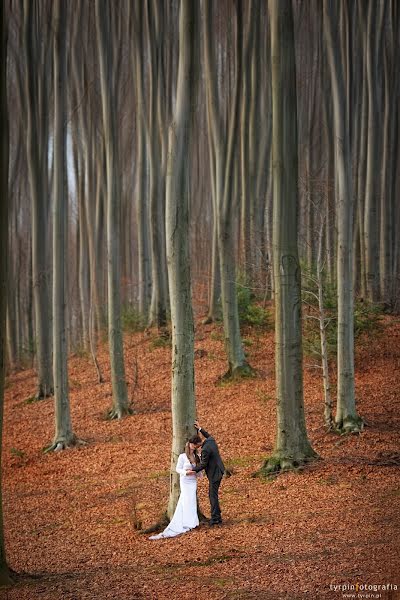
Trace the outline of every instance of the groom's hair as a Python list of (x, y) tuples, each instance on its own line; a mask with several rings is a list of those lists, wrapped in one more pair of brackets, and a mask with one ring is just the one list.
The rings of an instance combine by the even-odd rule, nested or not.
[(188, 441), (193, 444), (198, 445), (202, 443), (201, 437), (197, 435), (193, 435)]

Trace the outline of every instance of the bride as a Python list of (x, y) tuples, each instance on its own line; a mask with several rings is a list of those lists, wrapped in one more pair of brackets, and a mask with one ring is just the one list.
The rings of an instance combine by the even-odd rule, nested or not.
[(194, 436), (185, 444), (185, 452), (179, 455), (176, 467), (176, 471), (180, 476), (180, 487), (181, 493), (172, 519), (164, 531), (157, 535), (152, 536), (148, 539), (154, 540), (164, 538), (173, 537), (186, 532), (198, 526), (199, 522), (197, 511), (197, 478), (201, 476), (201, 472), (193, 475), (185, 474), (194, 467), (199, 465), (200, 461), (198, 453), (198, 449), (201, 445), (201, 438), (198, 436)]

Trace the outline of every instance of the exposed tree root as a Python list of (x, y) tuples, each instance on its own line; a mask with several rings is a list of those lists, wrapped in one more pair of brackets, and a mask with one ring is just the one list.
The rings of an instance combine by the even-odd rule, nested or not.
[(300, 456), (296, 457), (284, 456), (277, 454), (270, 456), (264, 463), (260, 470), (253, 474), (253, 477), (274, 477), (283, 472), (292, 471), (298, 471), (303, 469), (308, 464), (313, 461), (318, 460), (319, 457), (313, 450), (307, 455)]
[(46, 398), (51, 397), (54, 395), (54, 388), (50, 387), (50, 388), (43, 387), (39, 387), (35, 396), (36, 401), (37, 400), (41, 400)]
[(52, 452), (59, 452), (66, 449), (74, 447), (83, 445), (87, 445), (87, 442), (83, 440), (78, 438), (74, 435), (73, 437), (68, 439), (68, 440), (64, 438), (60, 438), (54, 441), (49, 447), (44, 450), (45, 453)]
[(107, 412), (105, 416), (105, 420), (118, 420), (130, 415), (134, 414), (134, 410), (128, 407), (126, 408), (119, 408), (111, 407)]
[(243, 379), (249, 378), (253, 378), (257, 376), (257, 373), (247, 362), (242, 365), (233, 368), (230, 366), (227, 372), (222, 376), (219, 379), (220, 382), (237, 381)]
[(342, 435), (351, 434), (358, 434), (362, 432), (364, 428), (364, 422), (362, 418), (357, 416), (358, 417), (347, 417), (342, 420), (335, 423), (334, 430), (338, 433)]

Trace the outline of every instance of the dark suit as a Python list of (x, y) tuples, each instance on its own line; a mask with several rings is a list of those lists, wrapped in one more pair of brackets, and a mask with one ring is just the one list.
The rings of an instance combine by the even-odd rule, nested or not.
[(206, 438), (203, 444), (200, 463), (198, 466), (193, 468), (194, 471), (198, 472), (204, 469), (209, 481), (209, 496), (211, 508), (211, 524), (217, 523), (221, 523), (221, 514), (218, 495), (219, 488), (225, 469), (224, 465), (221, 458), (216, 441), (209, 433), (202, 429), (200, 429), (202, 435)]

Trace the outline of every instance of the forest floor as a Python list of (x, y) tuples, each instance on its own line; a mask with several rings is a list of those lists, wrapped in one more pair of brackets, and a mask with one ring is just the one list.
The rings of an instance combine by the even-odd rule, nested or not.
[[(400, 319), (384, 317), (381, 330), (357, 340), (356, 381), (358, 408), (367, 425), (362, 435), (340, 436), (325, 431), (323, 421), (322, 379), (315, 371), (304, 371), (305, 410), (310, 441), (321, 458), (303, 471), (286, 473), (270, 481), (251, 477), (273, 448), (275, 425), (273, 332), (246, 331), (244, 337), (249, 361), (258, 371), (258, 378), (224, 385), (216, 383), (227, 368), (220, 326), (196, 326), (196, 379), (197, 413), (201, 424), (217, 438), (222, 456), (234, 475), (223, 480), (220, 493), (224, 525), (218, 528), (201, 527), (177, 538), (152, 542), (132, 525), (136, 522), (149, 528), (165, 509), (168, 497), (171, 432), (170, 391), (170, 347), (155, 347), (156, 332), (126, 334), (127, 376), (136, 414), (121, 421), (104, 422), (103, 415), (112, 402), (106, 347), (98, 353), (106, 383), (98, 384), (91, 359), (84, 356), (71, 356), (69, 367), (72, 419), (75, 433), (88, 444), (62, 452), (43, 454), (43, 448), (51, 442), (54, 431), (53, 400), (29, 401), (35, 391), (34, 371), (28, 369), (12, 375), (7, 379), (3, 451), (3, 505), (7, 556), (10, 567), (18, 573), (16, 586), (0, 591), (0, 598), (9, 600), (158, 599), (283, 599), (400, 598), (400, 593), (372, 587), (391, 584), (400, 588), (399, 547), (400, 527), (399, 428), (400, 412)], [(202, 512), (209, 513), (206, 478), (198, 484)], [(372, 585), (368, 590), (346, 591), (338, 586)]]

